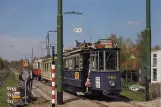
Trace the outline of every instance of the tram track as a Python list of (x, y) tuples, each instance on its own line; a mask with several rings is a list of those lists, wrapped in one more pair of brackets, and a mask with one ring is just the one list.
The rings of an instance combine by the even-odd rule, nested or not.
[[(145, 107), (143, 106), (139, 106), (136, 104), (126, 101), (126, 99), (121, 96), (117, 97), (109, 98), (111, 97), (97, 97), (83, 96), (77, 96), (77, 95), (67, 91), (63, 92), (66, 94), (71, 94), (69, 95), (78, 100), (87, 100), (93, 103), (94, 103), (100, 107), (112, 107), (107, 105), (112, 102), (113, 103), (117, 102), (116, 103), (120, 101), (123, 103), (131, 105), (130, 107)], [(37, 88), (40, 88), (38, 89), (42, 91), (42, 92), (47, 94), (47, 96), (50, 96), (51, 96), (51, 95), (50, 91), (45, 89), (46, 88), (41, 88), (43, 87), (47, 87), (45, 86), (50, 87), (51, 87), (50, 85), (43, 82), (35, 81), (36, 83)], [(48, 101), (50, 97), (47, 99)], [(127, 107), (129, 106), (124, 106)]]
[[(94, 103), (100, 107), (110, 107), (108, 106), (103, 104), (98, 101), (94, 100), (90, 100), (90, 99), (84, 96), (78, 96), (75, 94), (71, 93), (67, 91), (63, 93), (67, 93), (77, 98), (77, 99), (81, 99), (91, 101), (93, 103)], [(40, 85), (38, 81), (35, 81), (37, 85), (36, 87), (41, 91), (44, 93), (46, 93), (49, 97), (50, 94), (46, 92), (46, 91), (39, 87), (43, 87), (41, 86)], [(41, 82), (42, 84), (50, 87), (50, 85), (48, 84), (43, 83), (45, 82)], [(38, 86), (38, 84), (39, 84), (39, 85)], [(47, 99), (46, 98), (46, 100), (47, 100)]]

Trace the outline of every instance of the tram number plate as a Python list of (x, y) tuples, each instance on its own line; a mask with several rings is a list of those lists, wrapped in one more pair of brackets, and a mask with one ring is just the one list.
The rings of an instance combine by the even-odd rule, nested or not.
[(96, 88), (100, 88), (100, 77), (95, 77), (95, 82)]
[(108, 76), (109, 79), (116, 79), (116, 76)]
[(78, 81), (79, 77), (79, 72), (75, 72), (75, 79), (77, 79)]

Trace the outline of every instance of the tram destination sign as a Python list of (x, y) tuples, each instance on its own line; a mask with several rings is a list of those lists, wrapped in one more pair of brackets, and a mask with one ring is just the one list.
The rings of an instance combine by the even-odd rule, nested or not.
[(109, 39), (100, 39), (99, 42), (104, 48), (113, 48), (113, 40)]

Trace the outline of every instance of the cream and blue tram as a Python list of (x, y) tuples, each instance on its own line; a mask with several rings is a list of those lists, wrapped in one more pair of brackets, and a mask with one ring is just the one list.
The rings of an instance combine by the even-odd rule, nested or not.
[[(78, 47), (74, 49), (68, 51), (64, 53), (64, 89), (67, 90), (77, 93), (82, 94), (89, 94), (100, 93), (106, 95), (110, 95), (112, 94), (117, 95), (120, 93), (121, 89), (121, 74), (119, 68), (120, 49), (115, 45), (115, 47), (112, 40), (102, 39), (103, 40), (99, 40), (91, 49), (90, 43), (82, 43), (85, 45), (82, 47)], [(89, 85), (86, 85), (87, 81), (88, 80)]]

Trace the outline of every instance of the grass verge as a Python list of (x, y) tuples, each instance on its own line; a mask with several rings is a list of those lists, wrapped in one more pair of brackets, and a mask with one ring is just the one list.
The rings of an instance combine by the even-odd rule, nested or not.
[(8, 99), (7, 93), (8, 93), (7, 87), (10, 86), (17, 86), (17, 80), (14, 73), (12, 72), (10, 72), (9, 78), (8, 76), (5, 82), (1, 87), (0, 85), (0, 107), (8, 107), (7, 99)]
[(121, 95), (126, 97), (130, 99), (130, 100), (137, 101), (145, 101), (145, 93), (141, 92), (136, 92), (132, 91), (127, 88), (123, 88), (121, 94)]

